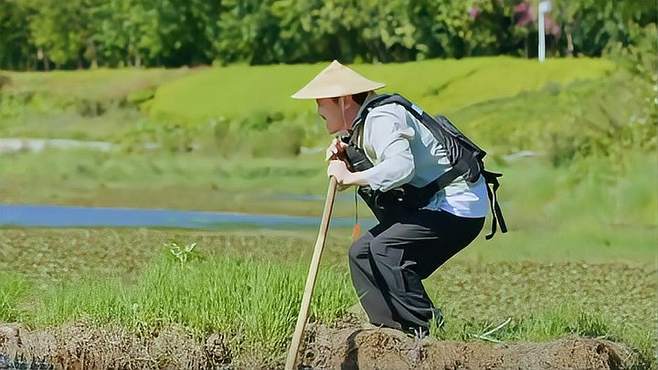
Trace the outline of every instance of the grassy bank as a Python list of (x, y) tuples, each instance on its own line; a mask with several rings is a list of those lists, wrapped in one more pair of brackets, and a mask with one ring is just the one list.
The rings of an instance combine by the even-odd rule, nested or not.
[[(395, 91), (403, 93), (431, 112), (452, 112), (466, 106), (494, 99), (514, 96), (523, 91), (532, 91), (540, 89), (550, 82), (559, 86), (578, 80), (601, 78), (615, 67), (610, 62), (585, 58), (573, 60), (553, 60), (544, 65), (539, 65), (535, 61), (503, 57), (484, 57), (459, 60), (431, 60), (411, 63), (372, 65), (353, 65), (354, 69), (374, 80), (384, 82), (388, 85), (383, 91)], [(150, 111), (153, 116), (166, 118), (173, 117), (186, 121), (199, 121), (211, 118), (244, 116), (253, 112), (280, 113), (284, 114), (299, 113), (315, 109), (313, 101), (304, 103), (290, 99), (290, 95), (300, 88), (324, 67), (324, 63), (313, 65), (284, 65), (259, 67), (237, 66), (209, 69), (197, 74), (163, 85), (157, 92)], [(486, 88), (474, 89), (475, 85)]]
[[(0, 91), (0, 136), (49, 137), (105, 140), (121, 144), (126, 150), (139, 150), (144, 143), (155, 143), (165, 150), (176, 151), (200, 150), (242, 157), (294, 155), (303, 147), (324, 146), (327, 140), (323, 125), (315, 113), (315, 103), (295, 101), (288, 96), (304, 84), (306, 80), (321, 69), (322, 65), (283, 65), (258, 67), (235, 66), (189, 70), (107, 70), (76, 72), (36, 73), (0, 72), (9, 81)], [(601, 89), (601, 85), (616, 68), (612, 62), (601, 59), (559, 59), (540, 65), (534, 61), (503, 57), (454, 60), (432, 60), (412, 63), (377, 65), (354, 65), (356, 70), (388, 84), (384, 91), (396, 91), (408, 96), (429, 112), (450, 115), (461, 128), (495, 152), (506, 153), (518, 150), (520, 143), (498, 143), (489, 136), (491, 130), (500, 130), (494, 136), (498, 138), (533, 132), (525, 140), (527, 148), (544, 149), (540, 127), (547, 125), (570, 129), (564, 120), (576, 101), (590, 93)], [(584, 103), (586, 110), (592, 104)], [(492, 113), (492, 102), (496, 112)]]
[[(145, 335), (171, 324), (184, 325), (201, 338), (213, 332), (226, 334), (233, 353), (260, 357), (261, 363), (280, 363), (293, 328), (314, 237), (282, 232), (272, 234), (214, 233), (98, 230), (40, 231), (2, 230), (3, 250), (8, 253), (3, 272), (11, 266), (12, 274), (2, 273), (1, 283), (0, 321), (18, 321), (36, 329), (81, 320), (97, 325), (117, 325)], [(446, 328), (433, 334), (440, 338), (454, 340), (477, 340), (473, 337), (511, 316), (513, 322), (491, 337), (503, 341), (549, 340), (567, 335), (602, 336), (628, 344), (642, 354), (642, 361), (650, 361), (654, 346), (651, 328), (656, 325), (655, 266), (644, 261), (653, 253), (649, 252), (634, 262), (582, 263), (565, 260), (548, 264), (529, 260), (516, 262), (479, 262), (466, 255), (449, 262), (426, 282), (431, 297), (447, 314)], [(312, 319), (330, 325), (343, 317), (350, 306), (356, 302), (345, 266), (345, 238), (335, 235), (330, 239), (313, 305)], [(194, 242), (199, 243), (192, 253), (176, 256), (170, 252), (176, 245), (182, 248)]]

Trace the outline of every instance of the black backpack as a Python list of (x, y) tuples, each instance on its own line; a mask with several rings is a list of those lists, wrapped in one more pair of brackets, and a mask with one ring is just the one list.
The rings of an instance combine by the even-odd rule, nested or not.
[(384, 193), (372, 190), (367, 186), (359, 187), (359, 193), (364, 200), (377, 216), (377, 209), (391, 203), (412, 204), (414, 208), (420, 208), (428, 203), (432, 196), (461, 176), (468, 182), (474, 182), (482, 175), (486, 183), (492, 214), (492, 224), (491, 233), (486, 235), (486, 239), (491, 239), (499, 226), (502, 233), (507, 233), (507, 228), (497, 198), (496, 192), (500, 185), (498, 179), (503, 174), (491, 172), (485, 169), (483, 160), (486, 155), (485, 151), (475, 144), (452, 124), (449, 119), (441, 115), (433, 117), (405, 98), (398, 94), (381, 94), (365, 101), (361, 107), (352, 125), (351, 135), (344, 140), (348, 143), (347, 152), (347, 158), (353, 168), (359, 172), (373, 166), (362, 149), (358, 147), (356, 133), (359, 127), (364, 124), (366, 116), (373, 108), (383, 105), (394, 103), (402, 106), (428, 129), (432, 134), (446, 149), (452, 168), (424, 187), (419, 189), (407, 183), (399, 188), (390, 190)]

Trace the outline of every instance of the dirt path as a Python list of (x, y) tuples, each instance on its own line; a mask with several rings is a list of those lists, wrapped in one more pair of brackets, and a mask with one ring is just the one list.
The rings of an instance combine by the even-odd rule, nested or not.
[[(320, 326), (309, 325), (306, 349), (302, 356), (303, 368), (315, 369), (514, 369), (624, 369), (630, 365), (634, 355), (623, 346), (609, 341), (580, 338), (563, 339), (545, 343), (492, 344), (481, 342), (453, 342), (411, 338), (393, 330), (345, 328), (331, 329)], [(81, 324), (70, 325), (43, 331), (26, 331), (18, 325), (0, 324), (0, 369), (28, 368), (35, 369), (87, 369), (104, 368), (127, 369), (218, 369), (235, 367), (230, 349), (222, 335), (214, 333), (203, 342), (197, 340), (188, 332), (181, 328), (168, 328), (148, 338), (138, 337), (120, 329), (97, 329)]]

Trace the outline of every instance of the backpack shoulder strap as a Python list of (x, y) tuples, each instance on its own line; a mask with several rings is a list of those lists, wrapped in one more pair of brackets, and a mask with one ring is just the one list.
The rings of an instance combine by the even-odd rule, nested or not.
[(381, 103), (389, 99), (394, 95), (386, 94), (379, 94), (365, 100), (361, 106), (357, 114), (352, 123), (353, 128), (365, 121), (366, 116), (372, 109), (376, 107), (388, 103)]
[(363, 130), (363, 125), (368, 114), (372, 109), (378, 106), (382, 105), (382, 101), (389, 99), (392, 96), (388, 94), (379, 94), (365, 100), (361, 106), (357, 114), (352, 122), (352, 125), (348, 132), (349, 132), (349, 141), (346, 143), (352, 143), (359, 146), (358, 141), (360, 134)]
[(379, 106), (394, 103), (402, 106), (413, 115), (420, 121), (423, 121), (423, 110), (404, 97), (398, 94), (382, 94), (374, 97), (373, 99), (365, 101), (360, 110), (357, 116), (362, 115), (364, 119), (366, 114), (372, 109)]

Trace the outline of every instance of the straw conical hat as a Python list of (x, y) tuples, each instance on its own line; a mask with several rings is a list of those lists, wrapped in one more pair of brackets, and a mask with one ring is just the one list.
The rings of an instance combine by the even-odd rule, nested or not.
[(369, 80), (351, 69), (334, 60), (333, 62), (316, 76), (304, 87), (291, 96), (292, 98), (299, 99), (311, 99), (328, 98), (346, 96), (374, 90), (384, 87), (385, 84)]

